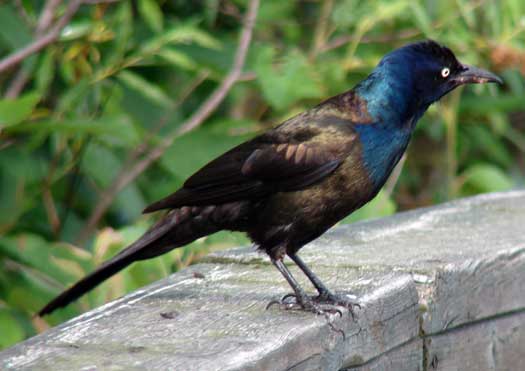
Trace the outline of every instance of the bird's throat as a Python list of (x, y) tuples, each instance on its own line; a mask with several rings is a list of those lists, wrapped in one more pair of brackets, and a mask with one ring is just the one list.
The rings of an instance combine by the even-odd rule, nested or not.
[(402, 129), (411, 131), (417, 121), (426, 110), (427, 106), (422, 107), (416, 93), (413, 89), (413, 84), (408, 77), (397, 76), (393, 78), (388, 71), (380, 70), (374, 72), (370, 75), (356, 87), (356, 92), (366, 101), (369, 114), (374, 118), (374, 122), (378, 125), (394, 128)]

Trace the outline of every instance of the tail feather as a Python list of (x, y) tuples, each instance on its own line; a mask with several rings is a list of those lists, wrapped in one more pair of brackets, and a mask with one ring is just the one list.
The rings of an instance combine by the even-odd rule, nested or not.
[(170, 211), (157, 223), (148, 230), (142, 237), (96, 269), (96, 270), (59, 295), (37, 313), (41, 316), (51, 313), (56, 309), (67, 305), (126, 267), (136, 261), (156, 257), (173, 249), (187, 244), (199, 238), (213, 233), (223, 229), (241, 230), (240, 226), (236, 224), (238, 220), (243, 220), (250, 210), (247, 203), (232, 203), (218, 206), (194, 207), (184, 207)]
[(43, 316), (52, 312), (57, 309), (67, 305), (95, 287), (97, 286), (105, 280), (123, 269), (135, 261), (132, 256), (115, 256), (114, 258), (104, 263), (94, 271), (79, 281), (71, 287), (56, 297), (38, 312), (38, 316)]
[[(64, 307), (97, 286), (105, 280), (117, 273), (129, 265), (138, 260), (144, 259), (145, 256), (153, 257), (159, 255), (167, 250), (164, 246), (162, 239), (178, 225), (184, 219), (178, 209), (168, 214), (148, 230), (142, 237), (109, 260), (105, 262), (94, 271), (76, 283), (71, 287), (56, 297), (38, 312), (39, 317), (48, 314), (59, 308)], [(173, 244), (168, 248), (171, 249), (181, 245)]]

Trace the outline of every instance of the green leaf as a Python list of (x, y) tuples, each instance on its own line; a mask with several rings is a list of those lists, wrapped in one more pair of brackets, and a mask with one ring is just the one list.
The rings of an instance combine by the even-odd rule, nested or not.
[(8, 309), (4, 309), (0, 308), (0, 327), (2, 330), (2, 336), (0, 336), (0, 349), (13, 345), (20, 341), (24, 340), (25, 334), (24, 330), (20, 324)]
[(50, 244), (41, 237), (33, 234), (20, 234), (15, 237), (0, 237), (0, 253), (9, 257), (13, 260), (20, 264), (34, 269), (54, 279), (58, 282), (71, 282), (77, 279), (83, 275), (85, 271), (82, 267), (81, 263), (85, 264), (89, 259), (89, 254), (70, 245), (64, 244)]
[(143, 45), (137, 55), (150, 55), (158, 52), (162, 48), (167, 45), (186, 44), (194, 43), (200, 46), (211, 49), (220, 49), (221, 43), (216, 39), (207, 33), (194, 27), (193, 25), (179, 25), (166, 31), (160, 35), (150, 40)]
[(318, 98), (323, 96), (313, 68), (309, 64), (307, 59), (300, 51), (293, 51), (284, 57), (284, 62), (278, 65), (274, 65), (275, 59), (275, 53), (274, 49), (267, 47), (260, 50), (254, 67), (259, 77), (257, 80), (261, 87), (263, 94), (270, 104), (280, 111), (302, 98)]
[(500, 169), (493, 165), (489, 164), (476, 164), (466, 169), (461, 175), (463, 179), (463, 185), (460, 192), (464, 195), (469, 195), (478, 193), (503, 191), (511, 189), (514, 185), (514, 181)]
[(460, 133), (463, 134), (460, 138), (462, 143), (465, 142), (469, 145), (471, 151), (478, 151), (486, 154), (487, 158), (498, 165), (505, 167), (510, 167), (514, 161), (505, 143), (501, 140), (500, 136), (496, 135), (485, 126), (475, 125), (465, 125), (465, 127), (460, 127)]
[(172, 102), (172, 101), (161, 88), (148, 81), (139, 75), (128, 70), (122, 70), (117, 76), (120, 81), (129, 88), (134, 90), (141, 94), (146, 98), (151, 101), (163, 107), (169, 106)]
[(163, 15), (161, 10), (159, 6), (155, 0), (139, 0), (138, 9), (141, 15), (145, 21), (152, 30), (156, 32), (161, 32), (163, 28)]
[(21, 19), (13, 7), (5, 4), (0, 5), (0, 41), (9, 46), (11, 50), (16, 50), (30, 43), (32, 39), (32, 34), (26, 23)]
[(60, 34), (60, 41), (70, 41), (87, 36), (91, 32), (92, 28), (92, 23), (89, 21), (76, 21), (70, 23), (63, 28)]
[(30, 117), (34, 108), (40, 99), (40, 94), (36, 92), (32, 92), (24, 95), (16, 99), (5, 99), (0, 101), (0, 128), (16, 125)]
[(103, 69), (109, 70), (113, 70), (118, 67), (124, 58), (125, 54), (131, 43), (133, 34), (132, 7), (132, 2), (120, 2), (115, 13), (114, 26), (113, 24), (112, 29), (115, 33), (115, 37), (113, 41), (111, 50), (108, 52), (107, 56), (104, 60)]
[[(245, 132), (234, 132), (237, 127), (249, 128), (253, 123), (245, 121), (222, 120), (210, 123), (205, 127), (201, 127), (176, 139), (172, 146), (169, 148), (161, 158), (161, 164), (174, 175), (181, 180), (189, 176), (216, 156), (217, 156), (236, 145), (249, 138), (253, 135)], [(192, 160), (188, 162), (188, 154), (192, 153)]]
[(176, 50), (169, 48), (165, 48), (158, 53), (159, 57), (163, 58), (163, 59), (177, 67), (188, 70), (196, 70), (198, 66), (196, 62), (186, 54)]
[(58, 115), (61, 115), (66, 112), (73, 110), (83, 102), (89, 93), (92, 86), (87, 78), (86, 78), (79, 81), (67, 89), (64, 90), (59, 99), (57, 106), (55, 110)]
[(383, 217), (394, 214), (397, 208), (395, 203), (382, 189), (375, 198), (364, 206), (342, 220), (340, 223), (344, 224), (358, 221)]
[(53, 79), (55, 71), (54, 54), (53, 50), (50, 48), (44, 52), (39, 64), (38, 68), (36, 72), (36, 89), (40, 94), (44, 94), (50, 85)]
[(427, 37), (432, 37), (434, 33), (432, 24), (430, 19), (429, 14), (423, 6), (416, 1), (412, 1), (410, 4), (410, 8), (413, 13), (413, 18), (419, 27)]
[(470, 95), (461, 99), (459, 109), (459, 113), (463, 115), (469, 115), (478, 116), (490, 114), (496, 111), (507, 112), (515, 111), (525, 106), (525, 95), (503, 95), (495, 97), (489, 96), (478, 96)]
[[(122, 163), (111, 150), (99, 144), (91, 142), (87, 148), (84, 155), (84, 159), (81, 165), (84, 172), (92, 178), (99, 187), (104, 188), (109, 186), (114, 179), (116, 172), (122, 167)], [(120, 214), (120, 218), (125, 222), (130, 223), (139, 215), (141, 210), (145, 207), (145, 202), (137, 185), (133, 182), (118, 194), (113, 204), (112, 210), (116, 211)]]
[(35, 198), (40, 195), (39, 187), (42, 180), (47, 174), (47, 166), (44, 159), (38, 156), (22, 147), (18, 146), (5, 149), (0, 152), (0, 231), (15, 222), (28, 208), (34, 206)]
[(49, 135), (53, 133), (59, 133), (69, 135), (93, 135), (103, 141), (117, 145), (130, 145), (138, 143), (138, 134), (127, 116), (122, 114), (118, 116), (106, 116), (92, 120), (84, 118), (75, 118), (62, 121), (56, 120), (45, 120), (37, 122), (25, 123), (11, 127), (6, 130), (9, 133), (15, 133), (24, 132), (28, 133)]

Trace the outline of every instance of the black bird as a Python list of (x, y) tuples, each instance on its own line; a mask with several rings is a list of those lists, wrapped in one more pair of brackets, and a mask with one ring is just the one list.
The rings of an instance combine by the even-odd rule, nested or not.
[[(405, 151), (416, 123), (430, 105), (458, 86), (471, 83), (502, 82), (500, 78), (490, 72), (460, 63), (449, 49), (433, 41), (423, 41), (402, 47), (386, 55), (370, 75), (353, 89), (333, 97), (290, 119), (273, 129), (232, 149), (209, 163), (190, 177), (178, 191), (146, 208), (145, 213), (169, 208), (166, 215), (135, 242), (47, 304), (38, 314), (44, 315), (68, 304), (135, 261), (152, 258), (220, 230), (245, 231), (259, 249), (265, 252), (293, 289), (295, 302), (291, 307), (321, 313), (324, 304), (345, 306), (351, 310), (352, 302), (330, 292), (297, 255), (299, 249), (322, 234), (340, 220), (372, 199), (378, 192)], [(287, 254), (306, 275), (320, 294), (314, 297), (307, 296), (283, 262)]]

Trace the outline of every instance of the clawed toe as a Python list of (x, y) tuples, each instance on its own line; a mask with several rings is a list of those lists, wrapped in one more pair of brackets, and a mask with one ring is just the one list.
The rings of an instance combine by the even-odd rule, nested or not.
[(293, 293), (289, 293), (285, 295), (280, 299), (281, 303), (286, 303), (286, 300), (290, 298), (294, 298), (296, 302), (297, 300), (297, 295)]
[[(297, 297), (294, 293), (289, 293), (285, 295), (280, 299), (278, 300), (273, 300), (268, 303), (266, 307), (266, 311), (267, 310), (274, 305), (277, 305), (283, 309), (295, 309), (293, 308), (297, 303)], [(287, 299), (289, 299), (292, 298), (296, 300), (294, 301), (287, 301)]]
[(353, 320), (355, 318), (355, 314), (354, 309), (355, 308), (361, 309), (361, 305), (357, 302), (351, 299), (347, 296), (336, 295), (329, 292), (323, 292), (323, 293), (313, 298), (313, 300), (319, 303), (332, 305), (336, 307), (342, 307), (347, 309), (352, 316)]
[(348, 299), (340, 297), (330, 294), (330, 296), (325, 295), (321, 295), (314, 297), (306, 296), (300, 296), (290, 293), (277, 300), (270, 301), (266, 307), (267, 310), (274, 305), (278, 305), (281, 310), (293, 310), (310, 312), (319, 315), (323, 315), (326, 319), (331, 329), (341, 334), (344, 340), (346, 336), (344, 331), (335, 327), (333, 323), (333, 319), (330, 315), (338, 314), (341, 319), (343, 316), (343, 312), (342, 308), (346, 308), (354, 319), (353, 307), (357, 306), (357, 307), (361, 308), (359, 304), (352, 302)]
[(280, 300), (271, 300), (265, 308), (268, 309), (276, 304), (280, 309), (287, 310), (298, 310), (310, 312), (319, 315), (338, 314), (340, 318), (344, 315), (341, 307), (348, 309), (352, 316), (354, 318), (353, 306), (357, 306), (360, 308), (359, 304), (343, 300), (343, 298), (339, 298), (335, 301), (333, 297), (318, 296), (314, 297), (307, 296), (301, 299), (300, 300), (296, 294), (291, 293), (284, 295)]

